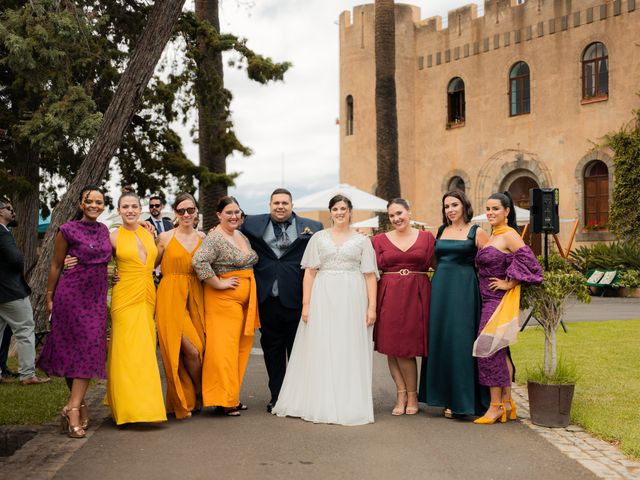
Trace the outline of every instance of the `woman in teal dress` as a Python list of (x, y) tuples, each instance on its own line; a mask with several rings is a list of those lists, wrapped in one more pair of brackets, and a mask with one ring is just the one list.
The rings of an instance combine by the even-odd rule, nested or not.
[(477, 336), (481, 310), (481, 300), (475, 266), (476, 251), (489, 240), (485, 231), (470, 223), (473, 213), (471, 205), (465, 194), (460, 191), (450, 191), (443, 196), (442, 203), (443, 225), (439, 228), (436, 239), (435, 253), (437, 260), (436, 272), (432, 280), (428, 350), (429, 354), (422, 363), (419, 400), (431, 406), (443, 407), (445, 417), (482, 414), (488, 404), (488, 390), (478, 384), (476, 360), (472, 355), (473, 344)]

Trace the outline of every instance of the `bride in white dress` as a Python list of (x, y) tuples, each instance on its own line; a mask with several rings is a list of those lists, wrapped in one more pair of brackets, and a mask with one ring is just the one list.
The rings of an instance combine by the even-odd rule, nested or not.
[(277, 402), (272, 411), (274, 415), (298, 417), (311, 422), (347, 425), (359, 425), (373, 422), (372, 379), (372, 329), (376, 316), (376, 290), (378, 273), (374, 251), (370, 239), (349, 227), (352, 207), (351, 200), (338, 194), (328, 204), (334, 228), (322, 230), (311, 237), (300, 265), (304, 268), (302, 320), (299, 325), (283, 385)]

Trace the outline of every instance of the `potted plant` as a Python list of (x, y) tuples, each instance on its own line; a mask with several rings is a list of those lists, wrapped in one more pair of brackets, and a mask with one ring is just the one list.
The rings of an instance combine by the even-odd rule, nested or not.
[(569, 424), (572, 399), (577, 377), (575, 368), (558, 359), (556, 340), (557, 331), (569, 300), (574, 299), (588, 304), (591, 298), (583, 275), (572, 267), (570, 263), (558, 255), (549, 257), (548, 268), (544, 272), (543, 284), (523, 286), (521, 304), (522, 308), (531, 308), (533, 315), (539, 322), (544, 332), (544, 356), (542, 365), (527, 372), (529, 404), (532, 423), (543, 426), (554, 427), (565, 427)]
[(620, 297), (627, 297), (640, 298), (640, 270), (626, 270), (621, 272), (617, 285), (620, 287), (619, 292)]

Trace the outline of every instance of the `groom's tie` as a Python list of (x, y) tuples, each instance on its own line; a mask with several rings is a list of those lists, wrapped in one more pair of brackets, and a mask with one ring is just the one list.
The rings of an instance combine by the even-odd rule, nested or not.
[(279, 249), (283, 250), (289, 247), (291, 242), (286, 230), (291, 224), (291, 220), (287, 220), (283, 222), (278, 222), (272, 219), (272, 222), (276, 239), (276, 245)]

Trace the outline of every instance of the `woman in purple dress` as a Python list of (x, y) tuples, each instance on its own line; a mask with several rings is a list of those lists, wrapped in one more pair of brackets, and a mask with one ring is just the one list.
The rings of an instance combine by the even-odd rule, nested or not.
[(411, 214), (408, 203), (401, 197), (388, 202), (388, 216), (395, 230), (377, 235), (372, 239), (379, 270), (382, 274), (378, 286), (377, 319), (374, 329), (375, 350), (387, 355), (389, 370), (396, 386), (397, 394), (396, 403), (391, 413), (395, 416), (406, 414), (413, 415), (418, 414), (417, 373), (417, 357), (427, 357), (429, 310), (431, 291), (431, 285), (427, 272), (433, 258), (435, 239), (431, 233), (413, 228), (410, 223)]
[[(107, 265), (111, 258), (112, 252), (108, 228), (97, 220), (105, 207), (104, 196), (98, 187), (89, 186), (82, 189), (79, 211), (74, 220), (61, 225), (55, 239), (54, 253), (47, 283), (47, 302), (51, 317), (51, 330), (37, 364), (38, 368), (53, 376), (65, 377), (70, 391), (70, 398), (61, 413), (61, 424), (71, 438), (84, 438), (89, 419), (84, 399), (91, 378), (105, 378), (107, 307)], [(77, 258), (77, 265), (61, 275), (66, 254)]]
[(513, 420), (517, 418), (515, 406), (511, 396), (511, 384), (516, 370), (510, 355), (509, 344), (515, 340), (518, 330), (520, 283), (539, 284), (542, 280), (542, 269), (530, 248), (526, 246), (517, 231), (514, 205), (508, 192), (491, 194), (486, 205), (486, 216), (492, 227), (492, 233), (489, 240), (476, 256), (482, 305), (482, 310), (478, 338), (474, 346), (474, 354), (478, 359), (479, 383), (490, 388), (491, 403), (489, 408), (482, 417), (474, 422), (481, 424), (491, 424), (499, 420), (504, 423), (509, 415), (509, 419)]

